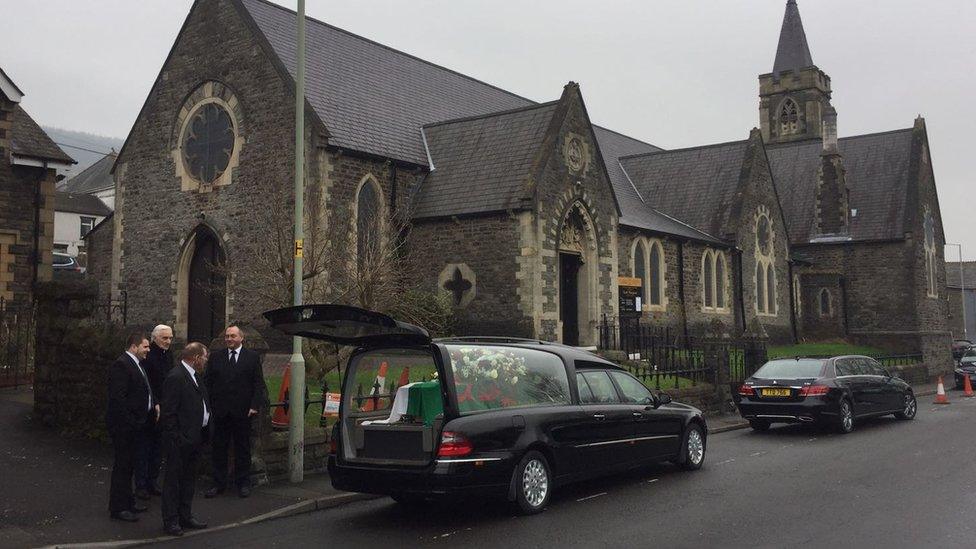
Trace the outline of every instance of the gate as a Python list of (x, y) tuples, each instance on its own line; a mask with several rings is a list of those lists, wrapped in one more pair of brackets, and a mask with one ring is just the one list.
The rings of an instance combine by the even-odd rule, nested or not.
[(34, 337), (35, 317), (32, 305), (12, 302), (0, 298), (0, 387), (14, 387), (31, 384), (33, 380), (34, 364)]

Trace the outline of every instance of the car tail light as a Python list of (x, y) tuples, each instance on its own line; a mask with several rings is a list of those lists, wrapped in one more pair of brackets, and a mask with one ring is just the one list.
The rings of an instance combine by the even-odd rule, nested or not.
[(748, 385), (743, 384), (738, 391), (739, 396), (746, 396), (751, 397), (755, 395), (755, 391), (753, 387)]
[(829, 391), (830, 387), (823, 385), (809, 385), (801, 388), (800, 391), (799, 396), (803, 397), (812, 396), (821, 396), (826, 395)]
[(329, 453), (333, 455), (337, 454), (337, 441), (335, 437), (332, 437), (329, 442)]
[(468, 439), (459, 433), (448, 431), (444, 431), (442, 434), (441, 442), (438, 448), (437, 457), (454, 457), (468, 455), (473, 451), (473, 445)]

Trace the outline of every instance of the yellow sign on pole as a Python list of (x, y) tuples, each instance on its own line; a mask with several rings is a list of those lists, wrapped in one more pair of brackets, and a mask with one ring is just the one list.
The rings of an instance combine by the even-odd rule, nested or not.
[(303, 239), (300, 239), (295, 241), (295, 257), (298, 258), (303, 258)]

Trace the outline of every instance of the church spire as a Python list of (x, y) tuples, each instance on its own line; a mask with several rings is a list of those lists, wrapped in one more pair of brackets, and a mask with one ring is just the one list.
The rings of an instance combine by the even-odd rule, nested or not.
[(783, 71), (796, 71), (813, 65), (812, 58), (804, 31), (796, 0), (788, 0), (783, 22), (773, 69), (773, 73), (777, 74)]

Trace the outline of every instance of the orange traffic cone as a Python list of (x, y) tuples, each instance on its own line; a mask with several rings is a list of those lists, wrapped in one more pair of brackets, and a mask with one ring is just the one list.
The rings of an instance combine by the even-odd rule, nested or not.
[(971, 398), (976, 397), (976, 393), (974, 393), (968, 372), (964, 377), (964, 396)]
[(950, 404), (950, 403), (947, 397), (943, 382), (942, 376), (939, 376), (938, 380), (937, 393), (936, 398), (934, 402), (936, 404)]
[(380, 404), (380, 399), (377, 397), (382, 393), (385, 386), (386, 377), (388, 370), (388, 363), (384, 360), (380, 365), (379, 371), (374, 381), (370, 394), (373, 398), (368, 399), (362, 409), (362, 411), (369, 412), (377, 409)]
[[(274, 409), (272, 420), (273, 427), (286, 428), (289, 426), (289, 417), (288, 410), (283, 406), (279, 406)], [(290, 364), (285, 368), (278, 396), (278, 402), (286, 402), (290, 383)]]

